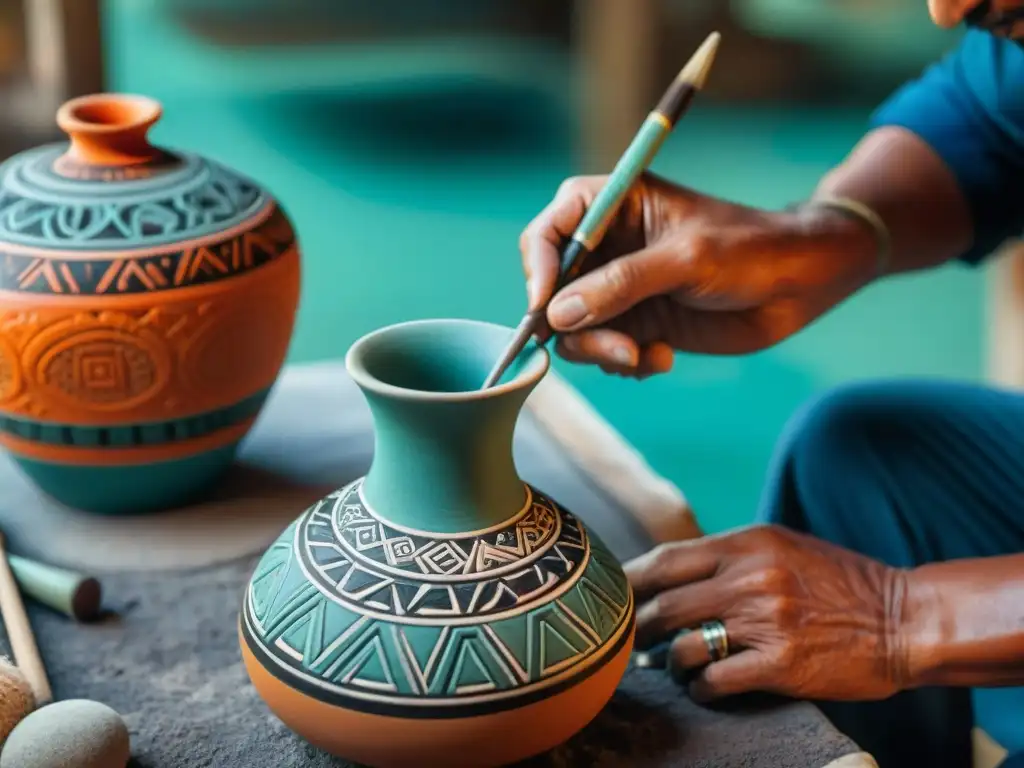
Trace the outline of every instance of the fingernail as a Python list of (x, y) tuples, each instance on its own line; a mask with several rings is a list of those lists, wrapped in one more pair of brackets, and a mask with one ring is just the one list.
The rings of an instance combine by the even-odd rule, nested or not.
[(560, 337), (560, 342), (566, 351), (572, 353), (580, 353), (579, 345), (579, 341), (577, 337), (573, 335), (569, 335)]
[(611, 351), (611, 355), (614, 361), (621, 365), (632, 367), (634, 364), (632, 350), (625, 346), (616, 346)]
[(550, 321), (561, 329), (569, 330), (577, 326), (587, 318), (589, 311), (581, 296), (577, 295), (571, 295), (557, 299), (550, 305), (548, 313)]

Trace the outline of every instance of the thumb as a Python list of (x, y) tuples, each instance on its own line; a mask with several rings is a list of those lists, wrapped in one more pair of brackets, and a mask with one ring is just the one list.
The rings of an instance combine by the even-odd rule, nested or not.
[(602, 324), (620, 315), (647, 298), (678, 289), (680, 281), (680, 260), (676, 252), (661, 245), (656, 245), (619, 257), (596, 269), (581, 276), (559, 291), (548, 306), (547, 317), (552, 330), (559, 332), (571, 331)]

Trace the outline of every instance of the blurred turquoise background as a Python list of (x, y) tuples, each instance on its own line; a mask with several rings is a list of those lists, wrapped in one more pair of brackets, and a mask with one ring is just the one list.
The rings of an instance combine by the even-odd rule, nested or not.
[[(175, 21), (163, 5), (145, 0), (112, 0), (105, 6), (109, 88), (145, 93), (163, 100), (166, 114), (153, 136), (162, 143), (203, 152), (256, 177), (276, 193), (297, 224), (305, 255), (304, 294), (292, 361), (339, 358), (356, 337), (383, 324), (420, 317), (472, 317), (514, 325), (525, 306), (516, 242), (521, 228), (543, 206), (563, 178), (576, 172), (573, 76), (567, 52), (549, 42), (463, 38), (444, 45), (416, 40), (399, 44), (233, 47), (206, 41)], [(673, 374), (638, 385), (561, 363), (557, 367), (661, 472), (679, 485), (691, 500), (705, 529), (716, 530), (750, 521), (773, 442), (790, 413), (814, 393), (851, 379), (917, 375), (980, 379), (984, 344), (984, 273), (952, 266), (937, 273), (894, 280), (857, 297), (806, 332), (771, 351), (745, 358), (717, 359), (680, 356)], [(831, 45), (836, 92), (814, 104), (708, 99), (699, 103), (668, 143), (654, 169), (680, 182), (746, 203), (775, 206), (801, 199), (860, 137), (878, 87), (858, 99), (864, 79), (915, 69), (950, 43), (928, 25), (924, 0), (866, 4), (861, 24), (799, 10), (830, 3), (793, 0), (737, 3), (736, 13), (765, 36), (786, 36), (820, 48)], [(733, 56), (727, 34), (720, 57)], [(695, 17), (700, 37), (712, 28)]]

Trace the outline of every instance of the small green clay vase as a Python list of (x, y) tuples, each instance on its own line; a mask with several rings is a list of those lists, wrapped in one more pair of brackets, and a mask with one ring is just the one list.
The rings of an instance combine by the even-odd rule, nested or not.
[(370, 404), (376, 429), (376, 450), (369, 473), (306, 510), (264, 554), (246, 591), (239, 624), (243, 658), (256, 689), (281, 720), (312, 743), (336, 755), (370, 766), (489, 766), (515, 762), (554, 747), (584, 727), (608, 701), (625, 670), (633, 641), (634, 605), (630, 587), (615, 557), (572, 513), (519, 478), (512, 457), (512, 436), (521, 407), (549, 368), (548, 352), (537, 348), (524, 355), (506, 382), (482, 392), (480, 385), (512, 334), (511, 329), (471, 321), (433, 320), (390, 326), (358, 340), (347, 355), (347, 368)]

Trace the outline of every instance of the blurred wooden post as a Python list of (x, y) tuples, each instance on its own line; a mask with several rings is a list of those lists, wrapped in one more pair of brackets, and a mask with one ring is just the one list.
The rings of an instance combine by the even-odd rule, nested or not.
[(579, 74), (583, 89), (579, 129), (581, 133), (582, 169), (584, 173), (609, 173), (629, 143), (657, 97), (653, 81), (656, 69), (660, 0), (577, 0), (574, 7)]
[(39, 97), (48, 101), (55, 101), (58, 94), (63, 92), (64, 86), (65, 63), (63, 58), (62, 41), (64, 34), (60, 4), (60, 0), (25, 0), (24, 5), (26, 66), (31, 86)]
[(104, 90), (101, 22), (101, 0), (22, 0), (24, 9), (29, 96), (25, 109), (24, 121), (52, 125), (54, 112), (63, 101), (73, 97)]
[(1005, 252), (996, 260), (988, 275), (989, 285), (987, 293), (988, 337), (987, 371), (989, 380), (996, 385), (1017, 389), (1024, 389), (1024, 242), (1015, 242), (1005, 247)]

